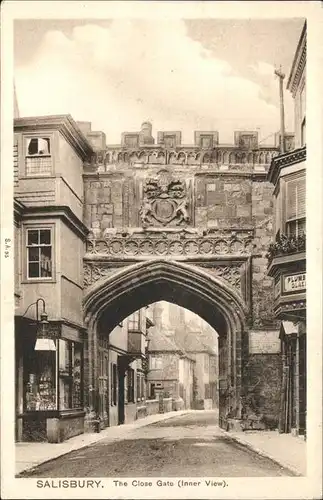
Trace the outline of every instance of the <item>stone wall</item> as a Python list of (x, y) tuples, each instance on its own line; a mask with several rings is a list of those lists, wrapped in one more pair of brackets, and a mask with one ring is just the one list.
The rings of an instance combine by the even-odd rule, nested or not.
[(252, 187), (250, 178), (241, 177), (238, 175), (232, 176), (215, 175), (198, 175), (195, 180), (196, 194), (195, 225), (202, 227), (212, 227), (221, 228), (250, 226), (252, 210), (251, 201), (251, 193)]
[(268, 276), (267, 271), (267, 263), (266, 254), (273, 235), (273, 186), (267, 182), (253, 182), (252, 187), (252, 221), (254, 229), (254, 250), (252, 260), (252, 301), (253, 327), (272, 327), (275, 323), (273, 309), (274, 296), (273, 293), (273, 279)]
[(280, 354), (255, 354), (249, 356), (248, 365), (248, 386), (249, 392), (250, 412), (253, 410), (255, 414), (259, 416), (264, 423), (266, 427), (273, 428), (277, 428), (278, 424), (278, 418), (280, 410), (280, 392), (281, 370), (281, 358)]

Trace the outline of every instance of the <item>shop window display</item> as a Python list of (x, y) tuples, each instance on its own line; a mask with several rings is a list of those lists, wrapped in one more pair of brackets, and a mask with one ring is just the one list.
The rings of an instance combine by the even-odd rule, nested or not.
[(67, 340), (59, 339), (56, 343), (57, 351), (34, 351), (26, 353), (25, 360), (26, 372), (24, 405), (25, 411), (45, 411), (75, 409), (82, 407), (82, 344)]
[(80, 344), (66, 340), (60, 339), (59, 344), (59, 409), (62, 410), (78, 408), (82, 406), (81, 389), (81, 370), (82, 350)]
[(56, 410), (57, 408), (56, 393), (56, 372), (55, 368), (56, 362), (56, 352), (48, 351), (41, 352), (37, 351), (30, 356), (28, 362), (29, 368), (27, 376), (25, 396), (25, 407), (26, 411), (41, 411)]

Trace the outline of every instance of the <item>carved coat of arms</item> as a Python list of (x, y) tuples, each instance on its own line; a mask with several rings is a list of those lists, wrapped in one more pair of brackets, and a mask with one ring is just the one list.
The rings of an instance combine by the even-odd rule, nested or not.
[(188, 210), (188, 193), (186, 183), (178, 179), (174, 179), (168, 171), (161, 171), (156, 178), (147, 180), (143, 187), (143, 201), (140, 210), (140, 217), (143, 227), (154, 225), (158, 223), (163, 226), (170, 225), (180, 225), (189, 222), (190, 218)]

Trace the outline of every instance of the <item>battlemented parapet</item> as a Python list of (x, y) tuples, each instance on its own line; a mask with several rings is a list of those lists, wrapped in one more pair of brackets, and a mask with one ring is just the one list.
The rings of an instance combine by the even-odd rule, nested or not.
[[(233, 170), (253, 172), (266, 172), (273, 157), (279, 153), (279, 135), (275, 135), (275, 143), (271, 145), (265, 145), (259, 142), (257, 131), (234, 131), (233, 144), (221, 144), (218, 131), (194, 131), (194, 144), (182, 144), (181, 131), (157, 131), (157, 144), (152, 134), (152, 126), (150, 122), (143, 122), (140, 132), (123, 132), (120, 145), (109, 145), (100, 151), (96, 149), (96, 154), (92, 159), (92, 163), (85, 166), (86, 171), (92, 171), (103, 172), (115, 169), (122, 169), (130, 166), (134, 168), (146, 168), (150, 166), (169, 165), (190, 166), (196, 169), (222, 171)], [(285, 138), (286, 150), (290, 150), (294, 147), (292, 134), (288, 133)]]

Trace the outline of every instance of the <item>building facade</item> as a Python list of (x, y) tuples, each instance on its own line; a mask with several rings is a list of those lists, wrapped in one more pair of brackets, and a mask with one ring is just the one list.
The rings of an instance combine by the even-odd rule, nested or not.
[(280, 154), (273, 159), (268, 173), (268, 179), (274, 186), (275, 214), (274, 243), (270, 246), (268, 255), (269, 259), (268, 275), (274, 278), (275, 297), (274, 306), (274, 314), (281, 322), (280, 330), (282, 362), (281, 401), (279, 428), (281, 432), (292, 432), (296, 434), (306, 434), (306, 428), (306, 209), (306, 25), (305, 23), (298, 45), (289, 77), (287, 87), (294, 99), (295, 109), (295, 148), (290, 151)]
[(184, 342), (186, 352), (190, 354), (195, 361), (194, 386), (194, 407), (197, 409), (213, 409), (218, 408), (218, 358), (216, 350), (200, 339), (200, 332), (192, 330), (187, 333)]
[[(82, 307), (83, 289), (83, 266), (84, 244), (88, 230), (83, 222), (83, 184), (82, 175), (83, 161), (93, 153), (92, 146), (69, 116), (55, 116), (36, 119), (16, 119), (14, 142), (14, 188), (15, 200), (14, 207), (15, 229), (15, 305), (16, 371), (16, 439), (36, 439), (61, 440), (84, 430), (84, 320)], [(57, 344), (49, 350), (35, 350), (38, 331), (45, 323)], [(45, 313), (50, 319), (49, 324), (44, 317), (42, 326), (37, 320)]]
[(144, 368), (144, 364), (147, 333), (147, 323), (146, 312), (143, 308), (126, 318), (110, 332), (108, 336), (103, 332), (99, 339), (99, 423), (101, 428), (132, 422), (137, 418), (137, 407), (142, 405), (146, 398), (146, 382)]
[(209, 325), (199, 317), (189, 311), (177, 307), (173, 304), (168, 304), (169, 321), (173, 328), (176, 341), (181, 347), (195, 362), (193, 396), (193, 407), (197, 409), (213, 409), (218, 408), (218, 380), (219, 376), (218, 363), (218, 335)]

